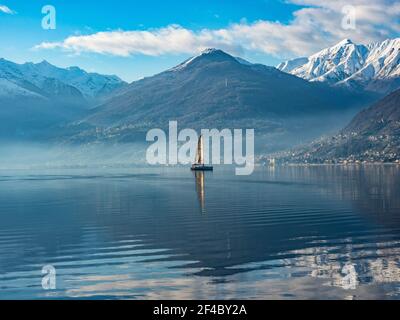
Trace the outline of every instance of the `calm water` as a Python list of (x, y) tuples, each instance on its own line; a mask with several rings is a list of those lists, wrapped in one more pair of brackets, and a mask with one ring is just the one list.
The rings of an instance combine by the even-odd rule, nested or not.
[[(77, 171), (73, 170), (38, 172), (0, 172), (0, 298), (26, 298), (162, 299), (359, 299), (364, 298), (399, 299), (400, 292), (400, 166), (371, 166), (366, 168), (348, 167), (328, 167), (260, 169), (249, 177), (236, 177), (229, 171), (219, 171), (196, 176), (186, 169), (157, 170), (151, 169)], [(44, 265), (53, 265), (57, 271), (57, 290), (43, 291), (41, 270)]]

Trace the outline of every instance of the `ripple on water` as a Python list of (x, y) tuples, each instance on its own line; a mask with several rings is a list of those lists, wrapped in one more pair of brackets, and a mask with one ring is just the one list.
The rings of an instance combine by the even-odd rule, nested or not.
[[(136, 172), (105, 172), (81, 173), (0, 175), (0, 298), (83, 298), (200, 299), (269, 298), (273, 299), (352, 298), (398, 298), (400, 275), (400, 221), (398, 216), (400, 205), (399, 169), (354, 168), (350, 169), (310, 168), (280, 168), (274, 171), (258, 172), (247, 178), (235, 177), (228, 172), (205, 175), (201, 186), (190, 171)], [(52, 264), (57, 269), (57, 290), (48, 292), (41, 288), (42, 266)]]

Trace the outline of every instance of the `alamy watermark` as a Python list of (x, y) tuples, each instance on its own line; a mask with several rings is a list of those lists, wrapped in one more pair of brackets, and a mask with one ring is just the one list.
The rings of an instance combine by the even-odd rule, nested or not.
[(356, 9), (354, 6), (350, 5), (347, 5), (342, 8), (342, 12), (343, 16), (341, 25), (344, 30), (356, 30), (357, 26), (357, 20)]
[(50, 265), (47, 265), (42, 268), (42, 276), (43, 274), (42, 282), (41, 282), (43, 290), (55, 290), (56, 288), (56, 270), (54, 266)]
[[(236, 175), (251, 175), (254, 170), (254, 147), (255, 133), (254, 129), (248, 129), (244, 130), (240, 129), (224, 129), (220, 130), (214, 129), (202, 129), (201, 133), (204, 143), (204, 165), (218, 165), (222, 164), (229, 165), (236, 165)], [(148, 132), (146, 137), (146, 141), (153, 142), (148, 148), (146, 154), (147, 163), (151, 165), (185, 165), (192, 164), (197, 155), (199, 135), (194, 129), (184, 129), (178, 132), (178, 124), (176, 120), (169, 122), (169, 130), (168, 135), (163, 129), (153, 129)]]
[(345, 275), (342, 279), (341, 281), (341, 285), (343, 289), (348, 290), (354, 290), (357, 288), (358, 282), (358, 277), (356, 269), (354, 264), (348, 263), (343, 267), (341, 272)]
[(56, 17), (56, 10), (54, 6), (50, 5), (47, 5), (42, 7), (42, 11), (40, 12), (45, 15), (42, 19), (42, 23), (41, 24), (43, 29), (46, 30), (55, 30), (57, 26)]

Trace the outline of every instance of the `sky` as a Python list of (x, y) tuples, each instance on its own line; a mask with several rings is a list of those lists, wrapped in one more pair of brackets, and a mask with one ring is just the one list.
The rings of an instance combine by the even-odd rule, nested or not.
[[(19, 63), (47, 61), (61, 67), (78, 66), (88, 71), (117, 75), (128, 82), (155, 74), (176, 65), (206, 48), (215, 47), (253, 62), (275, 65), (287, 59), (303, 56), (307, 56), (347, 38), (357, 43), (366, 43), (398, 37), (400, 30), (400, 2), (393, 0), (194, 0), (130, 0), (78, 0), (0, 0), (0, 57)], [(55, 8), (55, 29), (44, 29), (41, 24), (48, 12), (42, 13), (42, 8), (49, 4)]]

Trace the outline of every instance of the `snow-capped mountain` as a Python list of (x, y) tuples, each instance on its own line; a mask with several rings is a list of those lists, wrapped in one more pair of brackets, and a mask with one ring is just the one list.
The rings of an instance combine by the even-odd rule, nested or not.
[(347, 86), (357, 89), (361, 88), (373, 91), (384, 93), (390, 92), (400, 87), (400, 38), (383, 41), (366, 45), (356, 44), (347, 38), (334, 46), (323, 50), (307, 58), (301, 58), (285, 62), (276, 67), (280, 70), (300, 77), (310, 81), (326, 82), (331, 84)]
[(103, 75), (96, 73), (89, 73), (77, 67), (70, 67), (65, 69), (57, 67), (45, 61), (37, 64), (30, 63), (23, 65), (25, 69), (28, 73), (45, 75), (43, 76), (56, 79), (76, 88), (88, 99), (94, 99), (103, 97), (118, 88), (119, 88), (125, 84), (119, 77), (112, 75)]
[(183, 62), (176, 67), (132, 83), (123, 89), (121, 93), (115, 96), (96, 108), (89, 111), (87, 117), (70, 125), (66, 141), (75, 143), (144, 141), (146, 133), (150, 128), (168, 128), (169, 121), (176, 120), (181, 127), (197, 129), (208, 128), (255, 128), (258, 134), (269, 148), (278, 148), (315, 138), (321, 134), (340, 128), (352, 116), (369, 101), (369, 97), (340, 88), (333, 88), (325, 84), (313, 83), (270, 67), (259, 64), (253, 64), (237, 58), (217, 49), (208, 49), (200, 54)]
[(45, 61), (37, 64), (30, 63), (18, 64), (0, 58), (0, 118), (1, 122), (0, 135), (0, 140), (27, 139), (44, 139), (56, 133), (59, 125), (71, 122), (84, 116), (90, 108), (104, 101), (120, 88), (126, 85), (123, 81), (114, 76), (106, 76), (88, 73), (76, 67), (64, 69), (56, 67)]
[(295, 59), (283, 62), (277, 66), (277, 69), (281, 70), (281, 71), (289, 73), (293, 70), (308, 63), (309, 59), (307, 58), (297, 58)]
[[(67, 97), (79, 100), (86, 100), (90, 102), (101, 99), (127, 83), (115, 76), (110, 76), (93, 73), (89, 73), (77, 67), (64, 68), (59, 68), (45, 61), (36, 64), (32, 63), (18, 64), (8, 61), (4, 59), (0, 59), (0, 79), (4, 79), (0, 84), (0, 92), (11, 94), (15, 93), (17, 95), (28, 92), (48, 98), (60, 98), (64, 100)], [(7, 91), (5, 84), (7, 80)], [(12, 86), (15, 90), (10, 90)]]
[[(215, 60), (216, 57), (219, 57), (220, 61), (226, 59), (226, 53), (218, 49), (214, 48), (209, 48), (204, 50), (199, 54), (188, 59), (182, 63), (173, 68), (167, 71), (181, 71), (187, 67), (191, 66), (193, 64), (198, 61), (211, 57)], [(249, 66), (253, 65), (253, 64), (246, 60), (242, 58), (238, 57), (229, 56), (231, 60), (235, 60), (241, 64)]]

